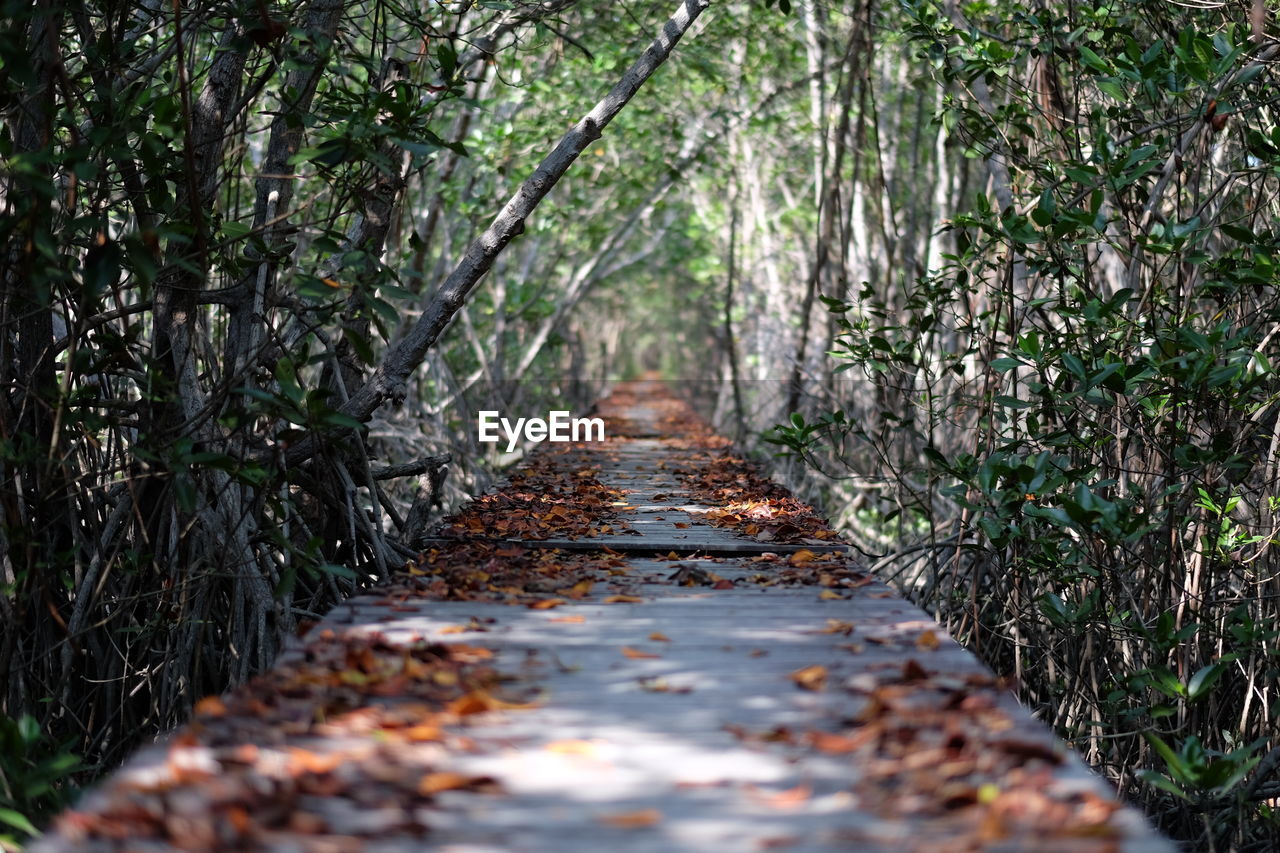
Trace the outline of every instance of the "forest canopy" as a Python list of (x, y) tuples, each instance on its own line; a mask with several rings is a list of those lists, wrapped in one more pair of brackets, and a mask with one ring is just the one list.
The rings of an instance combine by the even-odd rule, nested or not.
[(0, 839), (24, 835), (74, 787), (119, 762), (139, 741), (184, 719), (194, 701), (266, 667), (283, 637), (414, 556), (428, 526), (507, 461), (475, 439), (476, 410), (587, 408), (610, 380), (657, 368), (827, 511), (871, 564), (1019, 687), (1023, 700), (1170, 832), (1205, 849), (1264, 849), (1276, 828), (1277, 535), (1280, 391), (1275, 380), (1280, 132), (1275, 115), (1280, 26), (1263, 0), (1197, 3), (811, 0), (652, 3), (581, 0), (109, 2), (10, 3), (0, 10), (0, 372)]

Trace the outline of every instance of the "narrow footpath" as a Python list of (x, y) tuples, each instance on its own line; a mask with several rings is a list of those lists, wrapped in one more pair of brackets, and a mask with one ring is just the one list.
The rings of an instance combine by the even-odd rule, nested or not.
[(499, 492), (478, 497), (445, 525), (430, 548), (387, 585), (345, 603), (288, 648), (272, 670), (229, 694), (200, 701), (191, 724), (138, 756), (60, 818), (35, 851), (269, 850), (274, 851), (760, 851), (1172, 851), (1054, 736), (1019, 707), (1006, 686), (925, 614), (863, 571), (823, 520), (759, 474), (655, 382), (623, 385), (602, 405), (606, 442), (542, 446)]

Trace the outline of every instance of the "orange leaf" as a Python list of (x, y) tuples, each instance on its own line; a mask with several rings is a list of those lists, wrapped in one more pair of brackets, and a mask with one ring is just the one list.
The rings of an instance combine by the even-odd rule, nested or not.
[(790, 674), (790, 678), (802, 689), (817, 691), (824, 689), (828, 673), (825, 666), (816, 664), (795, 670)]
[(473, 662), (490, 659), (495, 655), (491, 649), (460, 643), (447, 645), (451, 659), (463, 662)]
[(617, 813), (604, 815), (599, 818), (600, 822), (616, 828), (631, 829), (653, 826), (661, 821), (663, 816), (659, 810), (651, 808), (637, 811)]
[(554, 608), (567, 603), (566, 599), (560, 598), (552, 598), (548, 599), (543, 599), (530, 603), (528, 607), (535, 610), (541, 610)]
[(659, 655), (638, 650), (628, 646), (622, 648), (622, 654), (629, 659), (656, 659), (662, 657)]
[(657, 642), (670, 642), (670, 638), (660, 632), (655, 631), (649, 635), (648, 639)]
[(812, 793), (812, 788), (804, 784), (786, 790), (775, 792), (766, 792), (751, 788), (752, 793), (757, 800), (770, 807), (783, 809), (797, 807), (809, 799)]
[(839, 600), (843, 599), (843, 596), (831, 589), (823, 589), (819, 596), (820, 600)]
[(454, 624), (455, 625), (447, 625), (440, 629), (438, 633), (443, 634), (453, 634), (464, 633), (470, 629), (466, 626)]
[(554, 623), (572, 623), (577, 624), (585, 622), (585, 617), (581, 613), (548, 619), (548, 621)]
[(926, 651), (932, 651), (938, 649), (940, 645), (940, 641), (935, 631), (928, 630), (921, 633), (916, 642), (917, 648)]
[(231, 806), (224, 813), (227, 819), (237, 834), (243, 835), (248, 832), (251, 822), (250, 816), (244, 808), (239, 806)]
[(525, 710), (537, 707), (536, 703), (511, 703), (500, 699), (483, 690), (475, 690), (448, 703), (447, 710), (459, 716), (463, 716), (497, 710)]
[(607, 604), (620, 603), (643, 603), (644, 599), (638, 596), (618, 594), (609, 596), (603, 599), (603, 603)]
[(829, 754), (844, 754), (854, 751), (859, 745), (857, 741), (842, 735), (818, 731), (809, 731), (806, 737), (807, 742), (820, 751)]
[(197, 714), (215, 717), (220, 717), (226, 714), (227, 708), (221, 699), (217, 696), (209, 696), (200, 700), (194, 707), (194, 712)]
[(406, 740), (413, 743), (424, 742), (438, 741), (443, 739), (443, 732), (439, 726), (427, 723), (423, 723), (408, 728), (401, 732), (401, 736)]
[(333, 752), (325, 754), (313, 752), (305, 749), (293, 747), (288, 750), (290, 769), (293, 774), (322, 774), (330, 772), (345, 762), (345, 756), (339, 752)]
[(826, 628), (819, 633), (828, 634), (840, 634), (846, 636), (850, 635), (855, 627), (853, 623), (834, 619), (826, 619)]
[(793, 566), (799, 566), (813, 561), (817, 556), (814, 552), (808, 549), (801, 549), (790, 555), (788, 562)]
[(473, 790), (492, 789), (497, 785), (493, 777), (483, 776), (471, 776), (449, 771), (427, 773), (420, 781), (418, 788), (419, 793), (423, 795), (429, 795), (448, 790)]
[(674, 525), (677, 529), (686, 529), (690, 527), (690, 524), (683, 522), (675, 522)]

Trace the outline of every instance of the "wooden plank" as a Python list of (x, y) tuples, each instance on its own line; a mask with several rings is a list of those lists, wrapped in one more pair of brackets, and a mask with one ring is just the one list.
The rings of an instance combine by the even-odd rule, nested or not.
[[(606, 547), (628, 555), (589, 586), (538, 597), (490, 590), (478, 583), (472, 595), (510, 601), (435, 599), (409, 592), (405, 585), (358, 596), (333, 611), (304, 638), (293, 638), (278, 662), (279, 696), (248, 692), (254, 715), (316, 697), (266, 732), (251, 719), (203, 718), (169, 743), (143, 752), (64, 819), (32, 852), (238, 848), (243, 840), (235, 827), (260, 815), (259, 850), (445, 851), (1047, 851), (1047, 853), (1173, 853), (1140, 815), (1116, 802), (1111, 790), (1041, 724), (1020, 708), (1009, 690), (922, 611), (880, 582), (824, 555), (846, 549), (842, 542), (762, 543), (705, 522), (708, 507), (690, 500), (673, 468), (706, 463), (707, 453), (673, 449), (665, 439), (612, 440), (561, 457), (565, 466), (591, 465), (604, 483), (627, 493), (624, 517), (635, 532), (586, 539), (488, 540), (537, 548), (596, 551)], [(414, 701), (401, 693), (422, 682), (450, 688), (451, 669), (411, 676), (414, 654), (448, 648), (484, 663), (483, 711), (446, 714), (441, 723), (424, 707), (422, 741), (366, 723)], [(631, 424), (652, 423), (654, 436), (668, 404), (635, 405)], [(173, 842), (128, 836), (129, 829), (161, 825)], [(209, 730), (245, 733), (240, 741), (206, 744)], [(338, 650), (337, 662), (351, 670), (309, 670)], [(199, 838), (242, 839), (201, 846)]]

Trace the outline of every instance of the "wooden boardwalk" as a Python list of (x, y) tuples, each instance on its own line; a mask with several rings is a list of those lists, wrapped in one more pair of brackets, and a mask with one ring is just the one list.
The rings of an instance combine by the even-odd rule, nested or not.
[(604, 443), (540, 452), (499, 493), (480, 497), (391, 585), (348, 602), (288, 649), (272, 671), (231, 694), (202, 701), (190, 726), (143, 753), (64, 816), (35, 850), (512, 851), (881, 851), (1172, 851), (1017, 703), (999, 681), (919, 610), (861, 571), (821, 521), (733, 458), (657, 385), (624, 386), (604, 407), (610, 438)]

